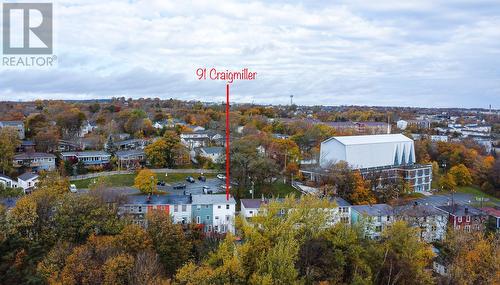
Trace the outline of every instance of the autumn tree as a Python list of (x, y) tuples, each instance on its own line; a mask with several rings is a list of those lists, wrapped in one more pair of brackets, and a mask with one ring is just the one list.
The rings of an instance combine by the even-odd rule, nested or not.
[(147, 220), (148, 226), (147, 231), (151, 239), (153, 246), (158, 254), (162, 264), (163, 264), (165, 271), (169, 276), (173, 276), (177, 270), (179, 268), (188, 260), (191, 247), (190, 243), (187, 240), (180, 224), (173, 224), (171, 217), (167, 213), (159, 211), (154, 211), (147, 214)]
[(157, 181), (158, 181), (157, 177), (154, 172), (148, 169), (142, 169), (138, 174), (134, 180), (134, 186), (138, 189), (143, 193), (147, 194), (151, 194), (157, 191)]
[(372, 192), (368, 187), (368, 183), (364, 180), (359, 171), (354, 171), (352, 175), (352, 192), (349, 196), (349, 200), (353, 203), (358, 205), (369, 204), (375, 204), (376, 200)]
[(394, 223), (389, 227), (384, 230), (381, 244), (374, 248), (371, 257), (374, 260), (370, 264), (374, 273), (374, 280), (376, 284), (432, 284), (433, 280), (431, 272), (427, 269), (431, 263), (434, 256), (431, 246), (420, 240), (418, 234), (418, 229), (409, 227), (405, 222), (398, 221)]
[(180, 143), (180, 138), (176, 133), (171, 131), (166, 131), (164, 136), (146, 147), (145, 152), (148, 159), (152, 165), (159, 168), (162, 167), (175, 167), (176, 158), (181, 154), (182, 150), (182, 146)]
[(16, 148), (20, 145), (20, 141), (16, 130), (12, 128), (6, 127), (0, 129), (0, 168), (1, 173), (6, 174), (10, 173), (12, 170), (12, 163), (16, 150)]
[(454, 191), (457, 185), (455, 179), (455, 178), (452, 174), (448, 173), (446, 173), (446, 174), (439, 178), (439, 186), (442, 190), (447, 191)]
[(452, 175), (458, 187), (459, 186), (466, 186), (472, 184), (472, 177), (470, 172), (468, 168), (463, 164), (458, 164), (460, 165), (453, 166), (450, 170), (450, 175)]

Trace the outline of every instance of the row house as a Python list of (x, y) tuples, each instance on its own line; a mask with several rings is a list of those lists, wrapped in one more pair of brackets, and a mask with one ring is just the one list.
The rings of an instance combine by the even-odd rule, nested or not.
[(81, 161), (87, 166), (103, 166), (109, 164), (111, 156), (110, 154), (104, 151), (83, 151), (79, 152), (65, 152), (61, 153), (62, 158), (64, 161), (68, 161), (76, 163)]
[(203, 225), (203, 229), (207, 234), (216, 233), (224, 234), (228, 232), (235, 233), (234, 218), (235, 220), (235, 208), (236, 202), (232, 196), (228, 201), (225, 194), (217, 195), (128, 195), (127, 200), (120, 208), (120, 215), (129, 215), (135, 223), (146, 226), (145, 218), (148, 212), (155, 210), (163, 211), (171, 216), (174, 223), (182, 224), (193, 223)]
[(191, 222), (191, 196), (185, 195), (128, 195), (124, 204), (119, 207), (119, 214), (131, 217), (133, 222), (146, 227), (146, 216), (149, 212), (156, 211), (164, 212), (172, 217), (174, 223), (186, 224)]
[[(351, 204), (339, 197), (335, 197), (330, 200), (334, 206), (330, 210), (331, 215), (329, 225), (332, 225), (340, 222), (346, 224), (351, 224)], [(253, 217), (265, 211), (265, 206), (269, 203), (269, 199), (262, 198), (260, 199), (241, 199), (241, 208), (240, 215), (249, 221)], [(284, 214), (285, 210), (281, 213)], [(279, 199), (274, 201), (280, 201)]]
[(447, 225), (447, 215), (433, 206), (427, 205), (421, 205), (416, 202), (412, 205), (399, 206), (394, 208), (394, 215), (396, 220), (403, 220), (410, 226), (418, 229), (420, 239), (426, 242), (442, 241), (445, 237)]
[(352, 224), (360, 224), (364, 227), (365, 235), (372, 239), (379, 239), (381, 236), (383, 230), (389, 226), (394, 222), (394, 214), (393, 209), (390, 205), (384, 204), (375, 204), (371, 205), (357, 205), (351, 207), (351, 220)]
[(24, 123), (21, 121), (0, 121), (0, 129), (5, 128), (10, 128), (16, 131), (19, 139), (24, 140), (25, 138), (25, 130)]
[(234, 223), (236, 207), (236, 200), (230, 196), (228, 201), (225, 194), (217, 194), (215, 195), (192, 195), (192, 213), (194, 222), (197, 224), (203, 225), (204, 231), (208, 233), (226, 233), (228, 232), (235, 233), (235, 227)]
[(488, 214), (488, 229), (496, 232), (500, 232), (500, 209), (496, 208), (488, 207), (481, 208), (481, 209), (484, 213)]
[(462, 230), (468, 232), (481, 232), (485, 230), (488, 218), (487, 214), (476, 208), (466, 205), (453, 204), (448, 206), (439, 206), (436, 208), (448, 215), (448, 222), (451, 227), (455, 230)]
[(40, 170), (48, 171), (53, 171), (56, 167), (55, 163), (56, 159), (56, 156), (52, 154), (47, 153), (35, 152), (27, 152), (25, 153), (20, 153), (15, 155), (13, 159), (13, 166), (17, 168), (28, 168), (35, 172), (42, 171)]

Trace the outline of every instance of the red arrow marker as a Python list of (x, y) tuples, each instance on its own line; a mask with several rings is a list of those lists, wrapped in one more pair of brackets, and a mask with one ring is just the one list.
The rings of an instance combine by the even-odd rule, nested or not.
[(230, 177), (230, 144), (229, 140), (230, 132), (229, 111), (229, 83), (227, 83), (226, 86), (226, 197), (227, 201), (229, 201), (229, 197)]

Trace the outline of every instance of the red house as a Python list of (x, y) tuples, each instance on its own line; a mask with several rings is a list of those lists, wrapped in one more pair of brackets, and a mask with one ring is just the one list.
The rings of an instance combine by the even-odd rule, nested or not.
[(449, 217), (448, 224), (456, 230), (462, 230), (467, 232), (471, 232), (484, 231), (486, 227), (488, 216), (487, 214), (476, 208), (466, 205), (461, 205), (456, 204), (449, 206), (440, 206), (436, 208), (447, 213)]

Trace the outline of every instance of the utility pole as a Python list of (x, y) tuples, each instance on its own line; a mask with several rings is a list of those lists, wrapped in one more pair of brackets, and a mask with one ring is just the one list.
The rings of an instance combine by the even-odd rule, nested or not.
[(293, 99), (294, 95), (290, 95), (290, 106), (294, 105), (293, 104)]

